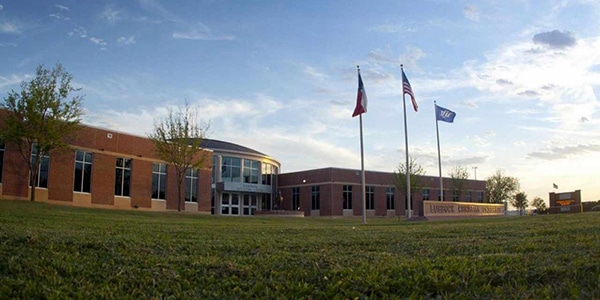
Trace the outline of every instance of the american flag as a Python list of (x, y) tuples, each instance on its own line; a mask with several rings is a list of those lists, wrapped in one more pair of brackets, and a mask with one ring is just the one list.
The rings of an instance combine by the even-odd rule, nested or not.
[(406, 94), (410, 95), (414, 110), (417, 111), (418, 111), (418, 106), (413, 92), (410, 84), (403, 70), (402, 69), (403, 88), (403, 94)]

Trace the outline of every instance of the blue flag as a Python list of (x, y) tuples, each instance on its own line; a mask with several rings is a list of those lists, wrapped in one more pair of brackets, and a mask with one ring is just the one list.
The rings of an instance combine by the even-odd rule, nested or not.
[(446, 122), (453, 123), (453, 121), (456, 115), (456, 113), (448, 109), (435, 105), (436, 113), (436, 120), (440, 120)]

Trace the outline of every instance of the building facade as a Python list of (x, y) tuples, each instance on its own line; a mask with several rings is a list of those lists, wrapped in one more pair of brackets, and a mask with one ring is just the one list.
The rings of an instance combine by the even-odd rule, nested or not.
[[(306, 216), (362, 216), (360, 171), (340, 168), (326, 168), (280, 174), (281, 164), (275, 159), (265, 154), (243, 146), (219, 140), (203, 139), (197, 155), (204, 156), (205, 165), (199, 169), (187, 170), (185, 181), (179, 192), (174, 167), (158, 158), (149, 139), (116, 131), (82, 125), (75, 139), (71, 141), (69, 150), (58, 150), (43, 158), (38, 176), (35, 180), (36, 200), (88, 207), (163, 211), (174, 210), (231, 216), (253, 215), (257, 212), (287, 211)], [(366, 171), (366, 206), (367, 216), (404, 216), (406, 212), (405, 192), (396, 190), (392, 173)], [(29, 170), (16, 146), (0, 141), (0, 197), (6, 199), (30, 199)], [(450, 178), (444, 178), (444, 201), (476, 202), (485, 203), (485, 181), (467, 180), (461, 192), (453, 191)], [(414, 215), (422, 214), (424, 200), (436, 200), (440, 199), (439, 177), (421, 176), (420, 181), (423, 188), (413, 193), (411, 203)], [(177, 199), (180, 192), (184, 196), (181, 202)]]
[[(324, 168), (283, 174), (279, 175), (279, 189), (283, 198), (282, 207), (287, 210), (296, 210), (303, 211), (306, 216), (362, 216), (362, 208), (361, 197), (362, 189), (360, 171), (356, 170), (337, 168)], [(394, 186), (394, 173), (365, 171), (365, 200), (367, 216), (404, 216), (406, 212), (406, 202), (405, 191), (398, 191)], [(444, 196), (444, 201), (485, 203), (485, 181), (467, 180), (461, 192), (453, 191), (450, 178), (443, 178)], [(414, 214), (422, 215), (423, 205), (423, 200), (437, 200), (441, 198), (439, 183), (439, 177), (427, 176), (420, 176), (420, 183), (424, 188), (413, 193), (411, 205)]]
[(277, 185), (280, 167), (280, 163), (267, 155), (252, 149), (236, 144), (223, 141), (208, 139), (203, 139), (201, 145), (202, 149), (210, 149), (212, 153), (212, 174), (211, 187), (212, 193), (211, 208), (212, 214), (225, 215), (254, 215), (256, 211), (268, 211), (280, 209)]
[[(198, 150), (198, 156), (206, 156), (204, 168), (188, 170), (181, 192), (185, 196), (184, 203), (178, 203), (178, 186), (174, 167), (159, 159), (154, 152), (154, 145), (149, 139), (115, 131), (86, 126), (81, 126), (76, 138), (71, 141), (69, 149), (53, 151), (49, 156), (43, 157), (39, 174), (35, 181), (36, 201), (56, 202), (78, 206), (125, 209), (134, 209), (162, 211), (179, 209), (185, 211), (211, 213), (211, 169), (210, 160), (213, 151), (205, 149)], [(15, 145), (0, 142), (0, 197), (7, 199), (29, 199), (31, 191), (29, 184), (30, 173), (28, 167)]]

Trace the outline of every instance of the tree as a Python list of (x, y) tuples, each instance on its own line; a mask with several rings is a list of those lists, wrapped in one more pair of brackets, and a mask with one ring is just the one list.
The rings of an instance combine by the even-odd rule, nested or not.
[(524, 192), (520, 192), (516, 194), (514, 198), (512, 198), (511, 197), (510, 204), (519, 210), (521, 216), (522, 215), (524, 211), (528, 206), (527, 196)]
[(543, 213), (547, 210), (547, 207), (544, 200), (543, 199), (539, 197), (536, 197), (532, 200), (531, 205), (533, 207), (535, 207), (538, 214)]
[[(416, 159), (409, 155), (409, 164), (410, 192), (411, 190), (410, 200), (414, 194), (422, 190), (424, 186), (421, 176), (425, 175), (425, 172), (421, 165), (416, 162)], [(406, 191), (406, 163), (400, 163), (395, 171), (393, 180), (395, 188), (400, 191)], [(408, 202), (408, 196), (406, 200)]]
[(68, 139), (73, 137), (79, 128), (80, 118), (83, 113), (81, 106), (82, 96), (75, 96), (69, 99), (69, 95), (80, 90), (71, 86), (72, 75), (64, 70), (63, 66), (58, 64), (52, 69), (46, 69), (41, 65), (37, 67), (35, 78), (28, 82), (21, 82), (21, 92), (10, 91), (1, 106), (7, 113), (3, 123), (1, 138), (16, 145), (23, 160), (29, 167), (30, 174), (29, 181), (31, 188), (30, 200), (35, 201), (35, 188), (43, 156), (49, 156), (53, 150), (68, 148)]
[(458, 194), (458, 195), (459, 200), (462, 193), (462, 192), (465, 188), (468, 180), (469, 174), (466, 168), (464, 167), (459, 166), (455, 166), (450, 170), (449, 175), (451, 180), (452, 190)]
[(502, 203), (509, 199), (513, 199), (520, 187), (519, 180), (514, 177), (506, 176), (502, 170), (497, 170), (495, 174), (487, 178), (486, 179), (486, 192), (487, 202), (492, 203)]
[(199, 124), (197, 120), (197, 113), (186, 101), (184, 109), (179, 108), (176, 112), (169, 108), (167, 117), (161, 120), (155, 122), (153, 131), (148, 134), (148, 138), (153, 142), (156, 154), (163, 160), (171, 164), (175, 167), (175, 174), (177, 181), (178, 197), (177, 208), (180, 212), (183, 201), (181, 192), (183, 188), (186, 172), (191, 169), (197, 169), (203, 167), (205, 163), (206, 157), (199, 152), (201, 142), (205, 136), (209, 126), (208, 124)]

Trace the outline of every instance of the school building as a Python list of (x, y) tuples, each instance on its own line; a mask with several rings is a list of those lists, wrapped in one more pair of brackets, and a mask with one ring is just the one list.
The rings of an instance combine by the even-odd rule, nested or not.
[[(185, 182), (179, 191), (174, 167), (159, 158), (154, 151), (154, 144), (147, 138), (107, 129), (81, 125), (77, 137), (70, 141), (70, 149), (55, 151), (42, 159), (40, 172), (35, 180), (36, 201), (40, 201), (87, 207), (164, 211), (181, 210), (187, 212), (234, 216), (254, 215), (259, 212), (287, 211), (301, 213), (305, 216), (358, 216), (362, 215), (360, 171), (340, 168), (327, 168), (280, 174), (281, 166), (279, 161), (261, 152), (237, 144), (211, 139), (203, 139), (198, 153), (199, 157), (204, 157), (204, 167), (187, 171)], [(404, 216), (406, 212), (405, 192), (396, 190), (393, 183), (393, 173), (366, 171), (366, 210), (368, 216)], [(29, 185), (30, 171), (15, 145), (0, 141), (0, 199), (29, 199), (31, 189)], [(486, 181), (468, 180), (461, 193), (449, 190), (452, 186), (449, 178), (444, 178), (444, 201), (484, 202)], [(439, 177), (421, 176), (422, 188), (412, 195), (412, 207), (416, 216), (423, 210), (423, 201), (440, 199)], [(178, 203), (179, 192), (184, 196), (182, 202)]]

